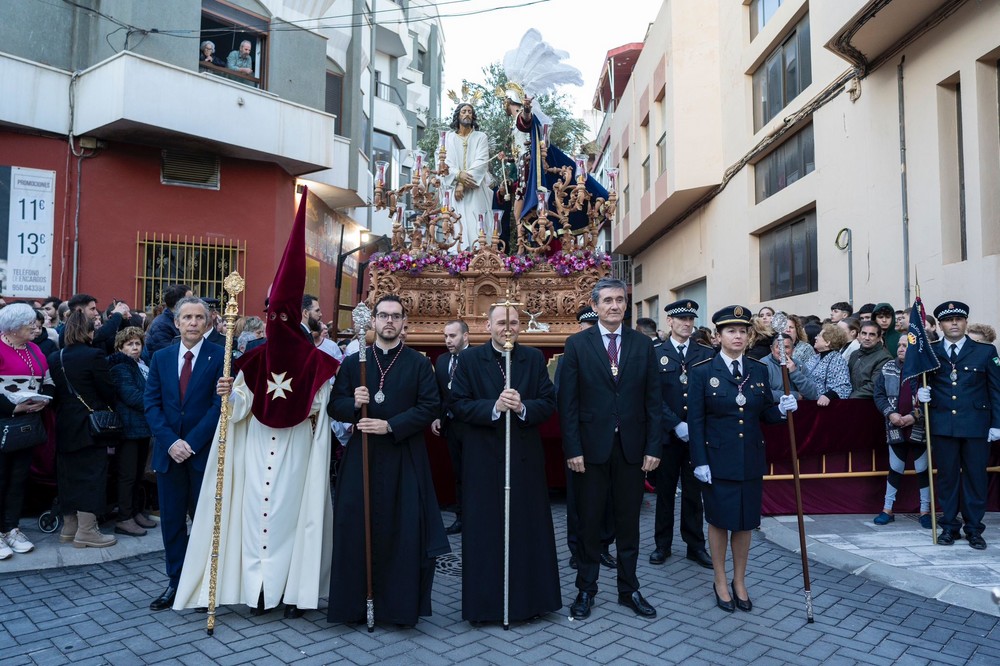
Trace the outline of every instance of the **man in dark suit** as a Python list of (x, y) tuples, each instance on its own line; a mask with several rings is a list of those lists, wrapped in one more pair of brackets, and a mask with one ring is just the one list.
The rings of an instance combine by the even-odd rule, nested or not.
[(1000, 439), (1000, 360), (994, 345), (977, 342), (966, 336), (969, 307), (965, 303), (951, 301), (939, 305), (934, 311), (944, 338), (932, 346), (941, 366), (928, 377), (930, 387), (918, 389), (918, 400), (930, 403), (930, 424), (934, 459), (938, 472), (938, 495), (943, 515), (939, 523), (942, 530), (936, 542), (940, 545), (953, 545), (963, 524), (957, 518), (961, 510), (966, 537), (971, 547), (978, 550), (986, 549), (986, 540), (982, 537), (987, 487), (987, 467), (991, 443)]
[(598, 315), (598, 325), (567, 338), (561, 366), (558, 400), (565, 455), (569, 469), (578, 474), (576, 487), (582, 539), (576, 585), (580, 591), (570, 609), (573, 618), (588, 618), (598, 588), (601, 527), (610, 493), (615, 522), (618, 560), (617, 573), (618, 601), (642, 617), (655, 617), (656, 611), (641, 595), (636, 574), (639, 537), (639, 514), (642, 502), (643, 474), (656, 468), (661, 454), (662, 399), (657, 372), (657, 357), (650, 338), (621, 325), (627, 308), (626, 284), (618, 279), (602, 278), (592, 290), (592, 306)]
[(156, 474), (167, 572), (169, 583), (164, 593), (150, 604), (151, 611), (164, 610), (172, 605), (180, 575), (188, 540), (186, 521), (188, 515), (193, 517), (211, 442), (219, 419), (221, 400), (216, 391), (216, 384), (223, 371), (224, 349), (204, 339), (204, 334), (210, 315), (207, 305), (198, 297), (186, 297), (177, 302), (175, 321), (181, 335), (181, 341), (153, 354), (144, 398), (146, 418), (154, 437), (152, 466)]
[(446, 437), (455, 480), (456, 519), (446, 530), (446, 535), (459, 534), (462, 529), (462, 424), (454, 420), (450, 407), (450, 397), (452, 384), (459, 361), (459, 354), (469, 346), (469, 329), (467, 324), (460, 320), (448, 321), (444, 328), (444, 340), (448, 352), (439, 356), (435, 364), (435, 373), (441, 398), (441, 409), (439, 418), (432, 423), (431, 427), (433, 434)]
[(705, 548), (703, 509), (701, 488), (694, 476), (690, 461), (687, 415), (688, 379), (690, 368), (701, 361), (712, 357), (710, 349), (692, 343), (691, 337), (699, 303), (689, 299), (683, 299), (665, 306), (670, 334), (664, 342), (655, 345), (658, 359), (658, 370), (663, 400), (663, 458), (656, 472), (655, 551), (648, 557), (651, 564), (663, 564), (670, 555), (674, 524), (674, 509), (677, 484), (681, 483), (681, 501), (680, 534), (687, 547), (687, 558), (706, 568), (712, 568), (712, 560)]

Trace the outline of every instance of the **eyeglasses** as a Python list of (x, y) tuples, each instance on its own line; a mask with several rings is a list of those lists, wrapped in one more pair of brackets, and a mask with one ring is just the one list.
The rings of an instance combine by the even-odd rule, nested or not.
[(391, 313), (379, 312), (376, 316), (377, 320), (384, 322), (390, 320), (397, 322), (402, 320), (404, 316), (402, 313)]

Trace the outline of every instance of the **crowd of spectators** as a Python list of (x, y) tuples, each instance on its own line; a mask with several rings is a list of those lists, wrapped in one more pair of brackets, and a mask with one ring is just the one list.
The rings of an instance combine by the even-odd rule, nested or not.
[[(0, 304), (0, 421), (38, 413), (44, 425), (46, 443), (8, 451), (6, 440), (0, 452), (0, 560), (33, 551), (34, 546), (18, 527), (29, 487), (29, 477), (44, 476), (39, 470), (55, 470), (52, 478), (32, 478), (38, 488), (55, 487), (54, 506), (61, 519), (60, 541), (80, 548), (115, 546), (118, 536), (141, 537), (158, 524), (148, 515), (153, 493), (147, 498), (143, 483), (149, 473), (150, 430), (145, 418), (143, 398), (151, 355), (179, 340), (174, 309), (180, 300), (193, 294), (190, 286), (179, 284), (164, 288), (161, 304), (146, 311), (132, 310), (124, 301), (114, 300), (102, 311), (95, 297), (81, 292), (64, 302), (55, 296), (32, 302)], [(233, 353), (234, 359), (264, 342), (265, 322), (255, 315), (236, 320)], [(123, 435), (112, 442), (91, 437), (87, 419), (92, 410), (113, 409), (123, 422)], [(350, 330), (331, 340), (335, 325), (317, 320), (307, 325), (315, 345), (330, 355), (341, 358), (351, 338)], [(217, 310), (218, 300), (203, 299), (213, 312), (205, 338), (224, 345), (225, 323)], [(113, 534), (100, 532), (100, 521), (113, 520)]]
[[(753, 318), (747, 355), (762, 361), (768, 367), (770, 388), (776, 401), (784, 394), (780, 347), (784, 347), (792, 393), (797, 399), (817, 402), (818, 407), (827, 407), (834, 401), (848, 398), (872, 401), (885, 418), (889, 468), (884, 508), (873, 521), (879, 526), (893, 521), (893, 506), (907, 460), (912, 460), (919, 481), (920, 499), (919, 523), (926, 528), (931, 528), (925, 433), (921, 408), (909, 383), (900, 381), (900, 372), (906, 351), (910, 311), (896, 310), (888, 302), (866, 303), (856, 311), (849, 302), (838, 302), (831, 305), (829, 317), (824, 318), (814, 315), (787, 315), (788, 324), (784, 332), (772, 329), (773, 307), (764, 305)], [(997, 340), (994, 326), (982, 323), (968, 323), (967, 334), (970, 339), (991, 344)], [(702, 326), (693, 332), (692, 341), (718, 351), (719, 341), (713, 329)], [(668, 338), (652, 319), (639, 318), (634, 326), (638, 331), (659, 340)], [(938, 321), (927, 313), (924, 328), (929, 342), (940, 340)]]

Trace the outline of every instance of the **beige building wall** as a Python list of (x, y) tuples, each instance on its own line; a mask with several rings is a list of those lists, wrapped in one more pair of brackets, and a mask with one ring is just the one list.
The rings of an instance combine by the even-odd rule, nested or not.
[[(757, 308), (762, 304), (760, 235), (802, 215), (816, 216), (816, 290), (766, 301), (770, 306), (790, 312), (828, 316), (830, 303), (848, 299), (852, 275), (854, 305), (888, 300), (897, 308), (907, 307), (916, 273), (929, 310), (945, 299), (965, 300), (972, 307), (972, 321), (1000, 324), (1000, 304), (996, 287), (1000, 273), (1000, 129), (997, 62), (1000, 57), (1000, 0), (960, 3), (896, 0), (857, 30), (852, 42), (876, 67), (854, 83), (856, 96), (843, 91), (811, 112), (800, 113), (833, 84), (842, 91), (855, 66), (828, 46), (874, 3), (859, 0), (820, 1), (786, 0), (755, 38), (750, 38), (750, 1), (667, 0), (649, 33), (610, 130), (612, 162), (623, 168), (621, 189), (628, 185), (628, 213), (623, 203), (612, 235), (616, 252), (632, 255), (637, 278), (633, 283), (633, 303), (645, 305), (666, 303), (704, 280), (707, 294), (699, 324), (708, 324), (713, 310), (735, 302)], [(810, 22), (811, 83), (755, 134), (752, 75), (807, 14)], [(755, 164), (811, 123), (814, 137), (815, 170), (757, 204)], [(906, 177), (909, 230), (904, 234), (900, 144), (899, 66), (901, 62), (906, 142)], [(879, 64), (877, 56), (942, 7), (951, 12)], [(848, 271), (848, 253), (834, 245), (843, 228), (852, 230), (853, 272)], [(964, 169), (965, 259), (961, 247), (959, 161)], [(661, 174), (656, 147), (662, 126), (667, 132), (666, 161)], [(777, 132), (779, 139), (741, 165), (758, 144)], [(642, 162), (649, 156), (652, 168), (650, 189), (643, 188)], [(787, 119), (802, 116), (791, 131), (779, 134)], [(904, 266), (904, 236), (909, 240), (909, 271)]]

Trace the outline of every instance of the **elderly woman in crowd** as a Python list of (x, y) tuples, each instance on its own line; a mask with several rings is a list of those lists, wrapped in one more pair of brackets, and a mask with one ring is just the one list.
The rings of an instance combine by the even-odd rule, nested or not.
[(968, 337), (978, 342), (993, 344), (996, 340), (997, 336), (994, 328), (988, 324), (976, 323), (968, 324), (967, 331)]
[(124, 424), (124, 438), (116, 444), (117, 495), (118, 515), (115, 531), (118, 535), (144, 536), (148, 528), (155, 527), (156, 523), (141, 513), (140, 483), (144, 475), (151, 433), (144, 414), (144, 394), (149, 368), (140, 357), (143, 349), (144, 333), (139, 327), (129, 327), (117, 333), (115, 341), (116, 352), (107, 358), (116, 393), (115, 408)]
[[(35, 311), (27, 304), (19, 303), (0, 308), (0, 413), (0, 428), (12, 417), (42, 412), (50, 402), (47, 398), (26, 396), (52, 396), (55, 392), (45, 356), (31, 340), (39, 334)], [(0, 445), (0, 560), (7, 559), (15, 553), (21, 554), (30, 552), (35, 547), (18, 528), (26, 482), (34, 447), (6, 451)]]
[(828, 406), (832, 400), (849, 398), (852, 390), (847, 362), (840, 352), (848, 344), (848, 336), (842, 328), (835, 324), (825, 324), (816, 338), (814, 356), (806, 363), (805, 370), (816, 384), (820, 394), (816, 404), (821, 407)]
[(82, 310), (75, 310), (67, 318), (64, 334), (64, 348), (48, 357), (53, 380), (56, 386), (57, 478), (59, 500), (65, 520), (59, 541), (73, 543), (74, 547), (108, 547), (118, 543), (114, 536), (101, 533), (98, 527), (98, 516), (106, 509), (107, 445), (91, 436), (88, 424), (89, 410), (106, 409), (115, 403), (116, 396), (104, 351), (91, 346), (94, 333), (94, 321), (88, 318)]

